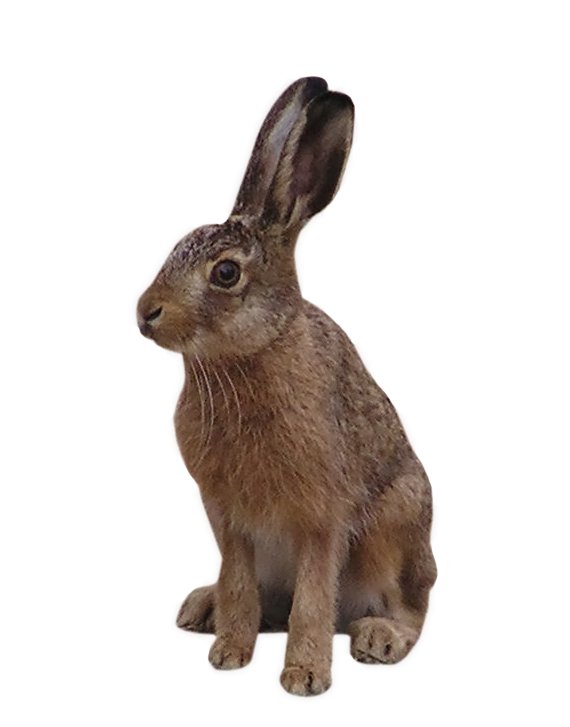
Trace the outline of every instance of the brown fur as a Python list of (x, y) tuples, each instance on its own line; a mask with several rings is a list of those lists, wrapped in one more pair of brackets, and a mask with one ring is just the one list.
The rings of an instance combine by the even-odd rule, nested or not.
[[(352, 141), (353, 107), (348, 97), (327, 91), (322, 79), (302, 79), (288, 88), (271, 110), (259, 134), (234, 210), (227, 223), (200, 228), (179, 243), (138, 305), (140, 331), (163, 346), (183, 353), (186, 375), (175, 417), (177, 439), (187, 468), (197, 482), (222, 555), (222, 566), (217, 584), (193, 591), (182, 605), (177, 621), (180, 628), (217, 633), (209, 659), (218, 669), (243, 666), (251, 659), (258, 630), (289, 630), (282, 685), (293, 694), (317, 694), (329, 688), (333, 631), (347, 631), (351, 636), (351, 654), (360, 661), (392, 663), (404, 657), (419, 637), (437, 570), (430, 550), (431, 492), (426, 474), (411, 448), (392, 404), (370, 376), (346, 335), (328, 316), (301, 298), (294, 264), (294, 243), (305, 222), (330, 202), (338, 187)], [(235, 286), (224, 290), (209, 281), (214, 264), (228, 258), (240, 264), (241, 278)]]

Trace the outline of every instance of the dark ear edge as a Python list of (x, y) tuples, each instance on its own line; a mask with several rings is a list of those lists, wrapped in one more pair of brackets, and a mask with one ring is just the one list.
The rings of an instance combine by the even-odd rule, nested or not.
[(327, 91), (327, 84), (324, 79), (317, 77), (306, 77), (296, 81), (285, 90), (273, 105), (265, 119), (259, 132), (231, 215), (249, 214), (259, 216), (263, 209), (285, 143), (304, 108), (312, 99)]
[(287, 227), (302, 225), (331, 202), (339, 188), (352, 143), (354, 120), (354, 105), (349, 96), (336, 92), (327, 92), (311, 100), (302, 113), (284, 145), (262, 218), (266, 224), (278, 223)]

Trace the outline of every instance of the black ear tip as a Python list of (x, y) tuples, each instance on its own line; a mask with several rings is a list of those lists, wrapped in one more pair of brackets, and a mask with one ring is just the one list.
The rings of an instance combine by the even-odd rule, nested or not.
[(307, 108), (307, 117), (310, 122), (321, 122), (325, 119), (331, 119), (337, 117), (349, 117), (352, 123), (354, 116), (354, 105), (352, 100), (348, 95), (338, 92), (327, 92), (316, 97), (310, 102)]
[(323, 78), (310, 76), (308, 77), (301, 78), (292, 84), (291, 88), (297, 89), (302, 87), (302, 95), (305, 100), (308, 100), (324, 93), (328, 90), (328, 84)]
[(310, 76), (300, 80), (305, 81), (307, 85), (310, 85), (314, 90), (318, 90), (325, 91), (329, 88), (326, 80), (321, 77), (315, 76)]
[(348, 110), (354, 115), (354, 104), (351, 98), (346, 94), (339, 92), (328, 92), (323, 99), (323, 101), (331, 111), (335, 110), (339, 111)]

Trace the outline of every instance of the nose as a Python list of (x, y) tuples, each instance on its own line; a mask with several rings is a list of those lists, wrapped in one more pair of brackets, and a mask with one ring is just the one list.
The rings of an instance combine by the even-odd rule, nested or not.
[(138, 324), (140, 332), (147, 337), (151, 337), (153, 328), (156, 322), (162, 314), (162, 305), (157, 307), (153, 307), (150, 311), (143, 310), (139, 310), (138, 315)]
[(160, 306), (145, 316), (144, 320), (148, 323), (150, 323), (158, 318), (162, 312), (162, 306)]

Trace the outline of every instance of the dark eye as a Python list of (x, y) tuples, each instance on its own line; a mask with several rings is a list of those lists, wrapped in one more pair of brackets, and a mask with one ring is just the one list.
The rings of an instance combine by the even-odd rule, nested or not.
[(220, 287), (227, 288), (233, 287), (239, 281), (241, 274), (240, 266), (235, 262), (231, 260), (224, 260), (217, 263), (213, 268), (210, 275), (210, 282)]

